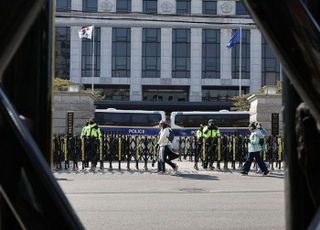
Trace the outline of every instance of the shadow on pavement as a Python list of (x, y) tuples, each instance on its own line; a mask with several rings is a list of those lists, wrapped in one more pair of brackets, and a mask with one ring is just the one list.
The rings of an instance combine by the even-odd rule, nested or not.
[(57, 181), (74, 181), (72, 179), (64, 178), (56, 178)]
[[(268, 173), (270, 174), (263, 176), (265, 175), (253, 173), (249, 173), (248, 175), (244, 175), (247, 177), (266, 177), (271, 178), (284, 179), (285, 175), (284, 177), (284, 174), (280, 174), (274, 173), (270, 172), (272, 173)], [(243, 175), (242, 175), (239, 173), (240, 176), (244, 176)]]
[(180, 173), (174, 176), (181, 177), (184, 179), (200, 180), (218, 180), (218, 177), (210, 175), (196, 174), (188, 174)]

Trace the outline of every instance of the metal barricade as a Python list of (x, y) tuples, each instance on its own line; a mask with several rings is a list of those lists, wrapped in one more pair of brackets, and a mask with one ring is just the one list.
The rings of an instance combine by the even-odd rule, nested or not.
[[(82, 170), (86, 169), (90, 164), (94, 166), (99, 162), (101, 171), (105, 168), (104, 163), (109, 162), (108, 170), (112, 170), (114, 161), (118, 164), (118, 170), (122, 170), (121, 167), (122, 163), (126, 163), (126, 169), (131, 171), (131, 163), (135, 163), (135, 168), (139, 171), (139, 164), (143, 163), (143, 169), (147, 172), (150, 162), (152, 168), (157, 160), (158, 151), (157, 146), (157, 136), (132, 136), (114, 133), (104, 132), (101, 139), (81, 138), (78, 136), (54, 135), (52, 140), (53, 144), (52, 153), (53, 151), (53, 162), (56, 170), (61, 170), (62, 166), (67, 171), (70, 167), (72, 162), (73, 170), (78, 170), (78, 164), (82, 161)], [(222, 169), (223, 163), (223, 170), (229, 170), (229, 165), (234, 169), (241, 168), (243, 163), (246, 159), (248, 146), (248, 136), (240, 134), (222, 134), (221, 137), (217, 138), (214, 143), (208, 143), (209, 139), (202, 138), (198, 141), (196, 137), (179, 137), (179, 160), (185, 160), (190, 161), (200, 160), (203, 166), (214, 161), (218, 170)], [(271, 170), (275, 168), (281, 169), (283, 160), (283, 140), (280, 136), (275, 137), (269, 136), (266, 140), (263, 158), (268, 163)], [(94, 153), (92, 153), (92, 145), (91, 141), (95, 141)]]

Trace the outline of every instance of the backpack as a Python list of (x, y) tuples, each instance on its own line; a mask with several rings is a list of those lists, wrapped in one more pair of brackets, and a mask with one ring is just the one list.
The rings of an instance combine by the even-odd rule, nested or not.
[(260, 138), (259, 140), (259, 144), (262, 145), (264, 145), (265, 141), (264, 138)]
[(169, 129), (169, 136), (167, 137), (170, 142), (172, 142), (174, 138), (174, 135), (172, 129)]

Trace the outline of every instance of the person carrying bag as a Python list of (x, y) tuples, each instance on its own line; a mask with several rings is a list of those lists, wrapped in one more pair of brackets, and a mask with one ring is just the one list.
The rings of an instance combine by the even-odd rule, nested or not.
[(164, 120), (161, 120), (159, 123), (160, 130), (159, 135), (159, 139), (157, 143), (159, 147), (158, 158), (158, 172), (161, 173), (165, 173), (165, 163), (169, 164), (173, 169), (176, 172), (178, 168), (179, 167), (170, 160), (176, 159), (179, 155), (171, 150), (169, 146), (170, 140), (168, 139), (173, 139), (171, 134), (172, 130)]

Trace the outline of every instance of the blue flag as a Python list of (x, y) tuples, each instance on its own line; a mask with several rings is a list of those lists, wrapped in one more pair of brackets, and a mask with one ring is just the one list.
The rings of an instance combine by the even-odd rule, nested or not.
[(232, 36), (229, 41), (227, 45), (226, 46), (227, 48), (231, 48), (236, 45), (236, 44), (240, 42), (240, 30), (237, 30)]

